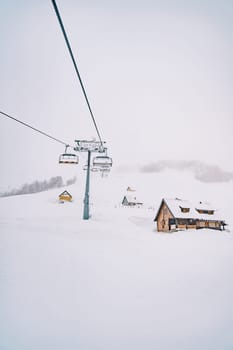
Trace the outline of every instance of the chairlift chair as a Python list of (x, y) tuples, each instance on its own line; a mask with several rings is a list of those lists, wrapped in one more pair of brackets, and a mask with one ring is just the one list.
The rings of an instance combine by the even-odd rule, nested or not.
[(79, 163), (79, 159), (77, 155), (72, 153), (68, 153), (67, 150), (67, 148), (71, 146), (67, 145), (66, 144), (65, 151), (64, 153), (60, 155), (59, 160), (59, 164), (77, 164)]
[(92, 167), (91, 170), (93, 172), (98, 172), (99, 170), (100, 169), (96, 167)]
[(112, 158), (109, 157), (105, 155), (103, 156), (96, 156), (93, 160), (93, 167), (98, 168), (111, 168), (112, 166)]
[(99, 170), (101, 174), (102, 179), (103, 177), (107, 177), (110, 171), (110, 168), (100, 168)]
[[(98, 172), (99, 170), (99, 168), (93, 167), (94, 166), (90, 167), (90, 170), (93, 172)], [(83, 170), (86, 171), (88, 169), (88, 165), (86, 164), (83, 166)]]
[(100, 171), (102, 174), (105, 173), (109, 173), (110, 172), (110, 168), (106, 168), (108, 167), (104, 168), (101, 168)]
[(79, 159), (77, 155), (75, 154), (68, 153), (64, 153), (60, 155), (59, 160), (59, 164), (77, 164), (79, 163)]

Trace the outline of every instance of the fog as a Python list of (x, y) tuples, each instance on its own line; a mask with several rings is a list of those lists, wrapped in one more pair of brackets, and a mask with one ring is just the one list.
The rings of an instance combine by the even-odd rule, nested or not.
[(143, 172), (150, 173), (158, 173), (170, 169), (180, 171), (182, 172), (187, 171), (191, 172), (197, 180), (204, 182), (227, 182), (233, 180), (233, 172), (229, 172), (222, 169), (219, 166), (206, 164), (202, 162), (198, 161), (161, 161), (159, 162), (151, 163), (143, 166), (139, 169)]
[[(204, 181), (227, 180), (232, 176), (232, 136), (233, 122), (232, 91), (233, 73), (232, 69), (233, 3), (229, 1), (154, 1), (134, 2), (130, 0), (106, 2), (59, 0), (57, 4), (60, 10), (101, 136), (107, 143), (109, 154), (113, 157), (114, 167), (131, 165), (138, 167), (167, 159), (177, 161), (188, 161), (195, 160), (217, 166), (208, 169), (208, 174), (195, 175)], [(62, 36), (52, 5), (49, 1), (10, 0), (1, 3), (0, 26), (1, 53), (0, 60), (1, 78), (0, 82), (1, 110), (34, 126), (70, 144), (76, 139), (91, 139), (97, 136)], [(76, 175), (81, 168), (64, 169), (57, 165), (58, 156), (65, 151), (61, 145), (2, 116), (0, 120), (0, 131), (1, 187), (5, 189), (26, 182), (58, 175), (71, 177)], [(85, 154), (80, 161), (85, 163)]]

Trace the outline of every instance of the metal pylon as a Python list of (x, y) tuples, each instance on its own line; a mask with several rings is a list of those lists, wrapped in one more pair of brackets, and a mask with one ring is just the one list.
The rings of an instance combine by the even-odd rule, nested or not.
[(87, 164), (86, 181), (85, 194), (84, 201), (84, 205), (83, 218), (84, 220), (88, 220), (90, 216), (89, 213), (89, 198), (90, 180), (90, 168), (91, 152), (92, 151), (88, 150), (88, 159)]

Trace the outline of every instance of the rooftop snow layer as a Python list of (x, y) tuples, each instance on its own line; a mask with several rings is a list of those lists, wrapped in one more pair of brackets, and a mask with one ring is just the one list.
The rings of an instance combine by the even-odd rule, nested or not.
[[(210, 203), (204, 202), (193, 202), (186, 200), (184, 200), (177, 198), (173, 199), (164, 199), (173, 215), (177, 218), (190, 218), (202, 220), (219, 220), (223, 221), (223, 218), (219, 211), (214, 208)], [(214, 211), (214, 214), (209, 214), (199, 213), (196, 209)], [(189, 212), (183, 212), (182, 213), (181, 208), (189, 208)]]

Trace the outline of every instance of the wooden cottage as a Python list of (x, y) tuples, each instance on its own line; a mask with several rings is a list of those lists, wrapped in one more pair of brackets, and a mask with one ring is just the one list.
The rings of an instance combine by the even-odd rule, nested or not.
[(215, 209), (208, 203), (198, 202), (200, 203), (192, 203), (189, 201), (176, 198), (177, 199), (163, 199), (156, 215), (154, 221), (157, 221), (157, 231), (167, 232), (171, 232), (179, 230), (194, 229), (208, 228), (220, 230), (223, 230), (226, 224), (222, 218), (217, 214)]
[(72, 195), (66, 190), (59, 195), (59, 201), (61, 202), (65, 202), (63, 201), (68, 202), (66, 201), (71, 202), (72, 200)]

